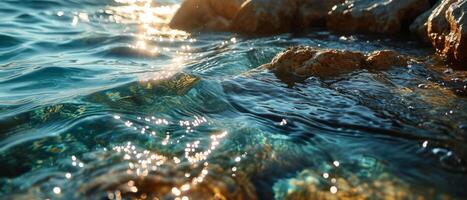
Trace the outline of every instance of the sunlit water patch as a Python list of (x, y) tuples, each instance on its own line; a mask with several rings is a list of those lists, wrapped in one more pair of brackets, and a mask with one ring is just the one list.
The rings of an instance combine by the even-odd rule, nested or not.
[[(98, 1), (82, 0), (42, 1), (1, 1), (0, 9), (0, 71), (0, 195), (8, 199), (305, 199), (339, 199), (348, 198), (371, 199), (461, 199), (467, 195), (462, 186), (467, 180), (466, 148), (467, 122), (465, 91), (465, 74), (436, 66), (428, 69), (417, 60), (429, 60), (430, 50), (409, 38), (351, 35), (338, 35), (323, 31), (313, 31), (299, 35), (284, 34), (275, 36), (249, 37), (231, 33), (209, 32), (188, 33), (168, 28), (169, 20), (179, 6), (179, 0), (132, 0)], [(255, 68), (269, 61), (279, 52), (291, 45), (305, 45), (324, 48), (350, 49), (365, 52), (381, 49), (392, 49), (415, 58), (408, 68), (395, 68), (383, 71), (362, 70), (325, 80), (312, 77), (298, 84), (283, 83), (271, 73)]]

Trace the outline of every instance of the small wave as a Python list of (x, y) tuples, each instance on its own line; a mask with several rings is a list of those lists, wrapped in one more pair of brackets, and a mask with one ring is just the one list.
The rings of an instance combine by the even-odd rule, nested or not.
[(36, 53), (37, 53), (37, 50), (32, 48), (19, 46), (13, 46), (12, 49), (10, 49), (1, 53), (0, 56), (0, 63), (7, 62), (9, 61), (22, 59), (30, 57)]
[(11, 84), (24, 82), (28, 82), (45, 83), (49, 84), (54, 83), (61, 82), (67, 79), (72, 79), (79, 76), (79, 74), (87, 74), (91, 75), (93, 73), (89, 70), (80, 68), (66, 67), (44, 67), (42, 68), (36, 69), (26, 73), (22, 74), (18, 74), (11, 78), (2, 81), (0, 84)]
[(2, 47), (3, 48), (7, 48), (15, 46), (21, 44), (23, 41), (20, 39), (16, 37), (9, 35), (4, 34), (0, 34), (0, 51)]
[(14, 21), (17, 23), (34, 24), (42, 23), (45, 22), (42, 18), (37, 16), (33, 14), (25, 13), (24, 13), (17, 16), (16, 16)]

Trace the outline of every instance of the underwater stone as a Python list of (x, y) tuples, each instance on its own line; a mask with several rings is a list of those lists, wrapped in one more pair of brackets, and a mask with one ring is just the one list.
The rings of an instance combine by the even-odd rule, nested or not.
[[(254, 187), (246, 175), (239, 171), (233, 176), (220, 165), (210, 162), (206, 169), (201, 165), (191, 165), (187, 163), (176, 163), (171, 159), (163, 158), (153, 159), (154, 163), (145, 165), (138, 161), (151, 159), (149, 154), (143, 154), (139, 160), (135, 157), (128, 160), (128, 164), (126, 163), (116, 166), (101, 164), (102, 160), (109, 162), (122, 162), (121, 158), (117, 158), (116, 154), (105, 152), (100, 152), (95, 155), (94, 162), (89, 162), (83, 169), (83, 174), (94, 173), (87, 176), (92, 176), (88, 182), (80, 186), (80, 191), (84, 196), (101, 194), (103, 195), (107, 192), (118, 191), (119, 195), (124, 199), (173, 199), (177, 197), (187, 196), (190, 199), (247, 199), (257, 200)], [(202, 168), (210, 171), (203, 176), (200, 176)], [(162, 164), (157, 166), (155, 162), (163, 160)], [(190, 172), (191, 176), (187, 177), (185, 172)], [(138, 169), (143, 173), (137, 174)], [(156, 165), (156, 169), (149, 167)], [(183, 185), (188, 186), (183, 190)], [(147, 198), (140, 198), (143, 196)]]
[(276, 199), (304, 200), (306, 199), (327, 200), (350, 199), (432, 199), (450, 199), (445, 194), (436, 194), (432, 188), (415, 188), (411, 187), (402, 180), (395, 176), (386, 173), (382, 173), (373, 180), (370, 180), (352, 175), (341, 176), (332, 174), (327, 179), (321, 178), (321, 175), (311, 169), (305, 169), (297, 174), (295, 177), (280, 180), (275, 184), (273, 189), (275, 194)]
[(98, 102), (103, 103), (112, 107), (124, 108), (149, 104), (159, 98), (165, 96), (182, 96), (189, 92), (198, 82), (200, 78), (196, 76), (184, 73), (178, 73), (168, 78), (155, 80), (136, 81), (111, 89), (94, 93), (86, 98), (92, 102)]

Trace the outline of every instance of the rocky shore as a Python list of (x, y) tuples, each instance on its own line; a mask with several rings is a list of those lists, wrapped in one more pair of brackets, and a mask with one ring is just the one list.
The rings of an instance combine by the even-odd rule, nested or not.
[[(347, 33), (395, 34), (405, 34), (409, 31), (423, 42), (430, 43), (436, 50), (437, 54), (456, 69), (466, 69), (467, 55), (467, 0), (346, 0), (239, 0), (185, 0), (171, 21), (170, 27), (188, 31), (203, 30), (228, 31), (246, 34), (274, 34), (288, 32), (299, 32), (308, 28), (325, 28), (331, 31)], [(338, 60), (347, 53), (329, 51), (325, 55), (329, 53), (336, 55)], [(357, 59), (363, 59), (362, 55), (358, 54)]]

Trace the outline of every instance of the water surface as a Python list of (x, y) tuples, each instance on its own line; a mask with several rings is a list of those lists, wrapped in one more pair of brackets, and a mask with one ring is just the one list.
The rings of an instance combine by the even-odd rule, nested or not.
[(301, 34), (249, 37), (232, 33), (204, 32), (187, 33), (171, 29), (166, 25), (181, 2), (177, 0), (100, 0), (3, 0), (0, 4), (0, 196), (7, 199), (198, 199), (221, 198), (298, 199), (316, 198), (411, 199), (464, 199), (467, 195), (464, 186), (467, 180), (466, 147), (467, 129), (467, 101), (461, 92), (452, 89), (452, 84), (462, 87), (466, 79), (451, 80), (451, 74), (413, 62), (408, 68), (398, 67), (383, 71), (362, 70), (324, 80), (312, 77), (302, 82), (287, 85), (269, 72), (255, 68), (269, 61), (279, 52), (292, 45), (306, 45), (315, 47), (345, 49), (367, 52), (383, 49), (392, 49), (424, 61), (433, 51), (409, 37), (345, 35), (313, 30)]

